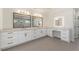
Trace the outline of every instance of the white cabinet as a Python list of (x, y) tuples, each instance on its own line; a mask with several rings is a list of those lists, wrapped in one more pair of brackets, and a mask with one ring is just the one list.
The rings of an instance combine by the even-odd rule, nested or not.
[(1, 41), (1, 49), (9, 48), (15, 46), (19, 44), (21, 44), (25, 42), (27, 42), (33, 39), (31, 37), (32, 33), (31, 35), (32, 31), (30, 30), (23, 30), (25, 31), (21, 31), (9, 32), (3, 32), (0, 34), (1, 38), (0, 43)]
[(3, 49), (11, 47), (15, 45), (16, 43), (16, 32), (4, 32), (2, 33), (1, 34), (1, 41), (0, 39), (1, 45), (2, 50)]
[(61, 31), (55, 30), (53, 30), (52, 33), (53, 33), (53, 37), (56, 37), (61, 38)]
[(40, 29), (33, 29), (32, 38), (35, 39), (39, 38), (40, 31), (38, 30)]
[(61, 35), (61, 40), (63, 40), (69, 42), (71, 41), (70, 31), (68, 30), (62, 30)]
[(24, 33), (25, 37), (25, 41), (31, 41), (32, 39), (32, 30), (26, 30)]
[(47, 35), (47, 29), (39, 29), (39, 37), (43, 37)]
[(48, 36), (52, 37), (56, 37), (59, 38), (64, 41), (68, 42), (72, 41), (71, 40), (70, 30), (68, 29), (48, 29), (47, 32)]
[(20, 44), (25, 42), (26, 41), (25, 36), (25, 31), (17, 31), (17, 35), (16, 33), (17, 39), (16, 40), (17, 44)]
[(47, 34), (49, 37), (53, 37), (53, 31), (52, 33), (53, 29), (47, 29)]
[[(50, 29), (45, 29), (41, 28), (43, 29), (37, 29), (25, 30), (21, 31), (23, 30), (19, 31), (15, 31), (11, 32), (11, 31), (6, 32), (2, 32), (0, 33), (1, 39), (0, 37), (1, 41), (0, 39), (1, 45), (1, 49), (3, 49), (15, 46), (19, 44), (21, 44), (25, 42), (31, 41), (32, 40), (37, 39), (41, 37), (43, 37), (47, 35), (50, 37), (54, 37), (54, 34), (56, 34), (55, 36), (62, 38), (60, 39), (68, 42), (70, 42), (70, 31), (68, 30), (61, 30), (63, 29), (59, 30), (52, 29), (48, 28)], [(56, 32), (57, 30), (57, 33)], [(56, 33), (54, 33), (54, 32), (55, 32)]]
[(34, 29), (32, 33), (32, 38), (35, 39), (46, 36), (47, 34), (47, 29)]

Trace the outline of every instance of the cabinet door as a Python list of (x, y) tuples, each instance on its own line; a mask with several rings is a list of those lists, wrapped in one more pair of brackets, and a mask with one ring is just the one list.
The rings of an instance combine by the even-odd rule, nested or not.
[(40, 29), (39, 32), (39, 37), (41, 37), (45, 36), (45, 35), (44, 31), (45, 33), (44, 29)]
[(16, 38), (13, 38), (13, 40), (1, 40), (1, 48), (3, 49), (12, 47), (16, 45), (16, 40), (15, 42)]
[(38, 29), (34, 29), (32, 33), (32, 38), (35, 39), (39, 38), (40, 36), (40, 30)]
[(25, 42), (26, 42), (24, 31), (18, 31), (17, 34), (17, 44), (19, 44)]
[(41, 37), (45, 36), (45, 35), (44, 31), (45, 33), (44, 29), (39, 29), (37, 32), (37, 38), (41, 38)]
[(65, 30), (61, 32), (61, 40), (63, 40), (69, 42), (70, 42), (70, 34), (69, 36), (70, 32), (67, 30)]
[(36, 30), (34, 36), (35, 34), (35, 39), (39, 38), (41, 36), (39, 36), (40, 34), (40, 30), (38, 29)]
[(53, 37), (52, 29), (47, 29), (47, 32), (48, 36)]
[(42, 29), (43, 33), (43, 36), (46, 36), (47, 34), (47, 29)]
[(46, 36), (46, 32), (48, 32), (44, 29), (38, 29), (36, 32), (36, 37), (38, 38)]
[(24, 36), (25, 34), (25, 40), (28, 41), (32, 40), (32, 31), (30, 30), (26, 31), (25, 30)]

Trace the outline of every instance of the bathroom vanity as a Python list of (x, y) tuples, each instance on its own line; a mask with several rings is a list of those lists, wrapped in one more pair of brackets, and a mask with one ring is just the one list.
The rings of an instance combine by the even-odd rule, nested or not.
[(13, 30), (5, 30), (0, 32), (1, 33), (0, 36), (1, 36), (0, 38), (1, 40), (0, 39), (1, 45), (1, 49), (3, 49), (15, 46), (23, 43), (26, 42), (37, 39), (41, 37), (43, 37), (47, 35), (47, 31), (46, 28), (31, 28), (29, 29), (21, 29), (17, 30), (19, 29)]
[(12, 47), (20, 44), (34, 40), (45, 36), (53, 37), (57, 37), (64, 41), (69, 42), (71, 42), (70, 38), (71, 40), (70, 35), (70, 30), (63, 29), (59, 29), (58, 31), (58, 29), (48, 28), (28, 28), (24, 29), (20, 29), (6, 30), (2, 30), (0, 33), (1, 38), (0, 36), (1, 41), (0, 39), (1, 45), (1, 49), (4, 49)]

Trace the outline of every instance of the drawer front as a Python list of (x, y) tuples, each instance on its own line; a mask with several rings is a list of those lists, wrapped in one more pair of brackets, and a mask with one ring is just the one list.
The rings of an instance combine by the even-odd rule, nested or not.
[(12, 40), (17, 38), (14, 36), (9, 36), (5, 35), (7, 36), (3, 36), (2, 35), (1, 40)]
[(63, 39), (67, 40), (69, 38), (65, 36), (62, 36), (61, 39)]
[(11, 37), (5, 38), (6, 37), (2, 38), (1, 37), (1, 41), (13, 40), (16, 40), (16, 37)]
[(3, 36), (11, 36), (15, 35), (15, 32), (4, 32), (0, 34)]
[(14, 32), (3, 32), (5, 33), (1, 33), (1, 39), (4, 40), (16, 38), (16, 33)]
[(14, 46), (15, 44), (15, 40), (3, 40), (5, 41), (1, 41), (1, 48), (3, 49)]
[(3, 32), (2, 34), (4, 35), (9, 34), (13, 34), (15, 32)]
[(70, 39), (66, 38), (67, 37), (62, 37), (61, 40), (68, 42), (70, 42)]
[(67, 32), (61, 32), (61, 36), (69, 36), (69, 32), (65, 31)]
[(66, 32), (64, 32), (60, 34), (64, 35), (68, 35), (67, 34)]
[(67, 35), (62, 35), (61, 37), (61, 41), (62, 40), (69, 42), (70, 41), (70, 37)]

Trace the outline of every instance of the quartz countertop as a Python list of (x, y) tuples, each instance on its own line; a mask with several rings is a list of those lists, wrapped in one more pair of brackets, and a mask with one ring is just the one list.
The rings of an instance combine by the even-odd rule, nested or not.
[(30, 28), (18, 28), (6, 29), (1, 29), (0, 32), (7, 32), (12, 31), (10, 32), (19, 31), (29, 30), (38, 29), (47, 29), (60, 30), (69, 30), (69, 28), (60, 28), (48, 27), (32, 27)]
[(18, 28), (6, 29), (1, 29), (0, 32), (12, 31), (20, 31), (27, 30), (38, 29), (45, 29), (50, 27), (32, 27), (30, 28)]

